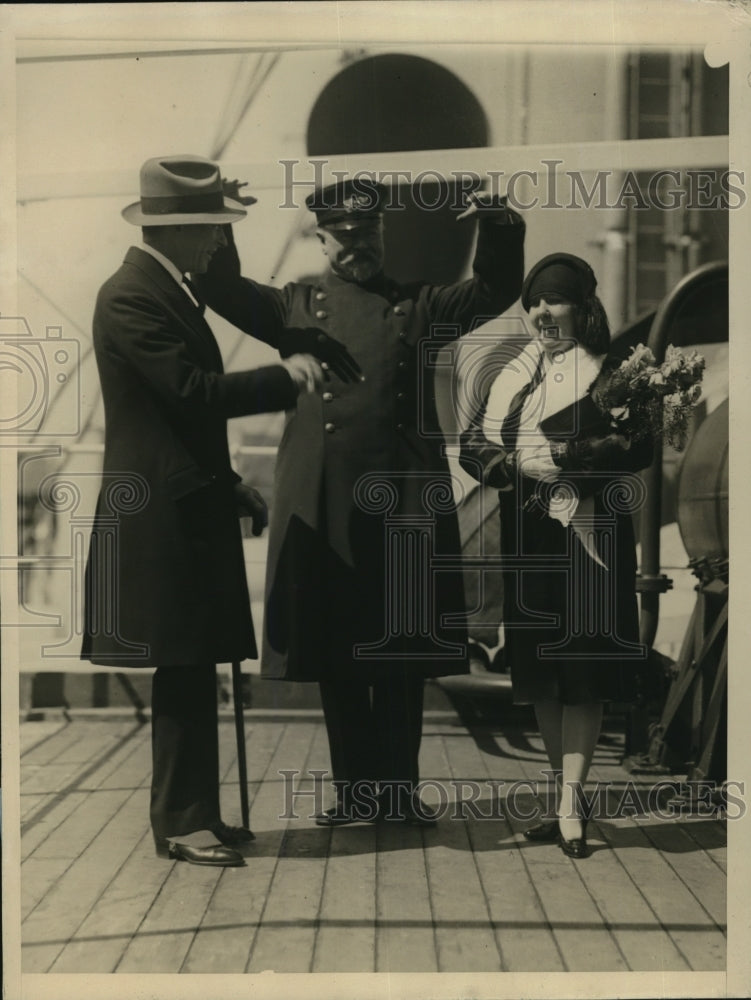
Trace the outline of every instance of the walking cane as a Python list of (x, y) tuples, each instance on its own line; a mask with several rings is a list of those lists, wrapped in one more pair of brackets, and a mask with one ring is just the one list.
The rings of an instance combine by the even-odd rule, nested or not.
[(238, 758), (238, 765), (240, 792), (242, 826), (249, 831), (249, 810), (246, 751), (244, 722), (242, 684), (242, 674), (240, 662), (232, 662), (232, 685)]

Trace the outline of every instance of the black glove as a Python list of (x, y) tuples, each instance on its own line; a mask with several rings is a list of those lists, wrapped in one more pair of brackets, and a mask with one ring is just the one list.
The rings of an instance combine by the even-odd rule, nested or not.
[(482, 218), (487, 218), (496, 223), (518, 225), (523, 223), (521, 215), (507, 206), (507, 196), (474, 192), (467, 196), (465, 210), (457, 217), (458, 221), (477, 215)]
[(362, 381), (362, 370), (343, 344), (316, 328), (286, 328), (279, 337), (278, 348), (281, 357), (286, 358), (294, 354), (311, 354), (326, 365), (330, 371), (346, 382)]
[(252, 536), (259, 537), (268, 523), (268, 509), (265, 501), (260, 493), (254, 488), (238, 482), (234, 487), (239, 517), (252, 517)]
[(630, 448), (630, 442), (623, 435), (610, 434), (602, 437), (591, 437), (554, 444), (551, 449), (555, 463), (565, 471), (619, 471), (623, 465), (625, 453)]
[(486, 439), (480, 427), (481, 415), (460, 435), (460, 449), (459, 462), (464, 471), (484, 485), (503, 491), (511, 489), (516, 481), (517, 463), (517, 453), (508, 451)]

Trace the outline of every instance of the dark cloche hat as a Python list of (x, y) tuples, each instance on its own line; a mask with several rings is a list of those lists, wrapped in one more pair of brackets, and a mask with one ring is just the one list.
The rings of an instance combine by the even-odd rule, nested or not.
[(306, 207), (315, 214), (319, 226), (351, 223), (352, 228), (362, 219), (374, 219), (382, 217), (386, 191), (384, 185), (365, 177), (357, 177), (339, 181), (317, 189), (305, 199)]
[(529, 272), (523, 283), (521, 295), (522, 306), (528, 311), (533, 298), (549, 293), (558, 294), (581, 306), (589, 296), (593, 294), (598, 284), (593, 271), (589, 264), (581, 258), (571, 254), (559, 252), (548, 255), (536, 263)]
[[(151, 158), (143, 164), (140, 174), (140, 201), (127, 206), (121, 213), (126, 221), (137, 226), (187, 225), (233, 223), (245, 217), (247, 213), (243, 205), (224, 196), (220, 170), (217, 164), (207, 159), (189, 154)], [(247, 198), (246, 204), (253, 203)]]

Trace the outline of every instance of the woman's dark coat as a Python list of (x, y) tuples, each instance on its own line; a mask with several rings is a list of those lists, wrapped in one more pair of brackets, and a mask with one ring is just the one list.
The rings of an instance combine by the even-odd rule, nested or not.
[[(483, 413), (478, 414), (462, 437), (460, 463), (467, 473), (499, 491), (504, 596), (503, 609), (505, 658), (511, 669), (514, 699), (518, 704), (552, 699), (568, 703), (611, 700), (628, 701), (634, 697), (638, 672), (645, 662), (646, 650), (640, 644), (635, 586), (636, 566), (633, 514), (643, 496), (639, 480), (629, 475), (651, 464), (652, 444), (648, 438), (632, 444), (626, 451), (612, 439), (608, 420), (598, 412), (589, 392), (572, 407), (543, 423), (541, 428), (551, 442), (566, 442), (566, 450), (555, 461), (562, 467), (558, 483), (569, 481), (581, 498), (594, 497), (596, 548), (607, 570), (592, 559), (571, 526), (565, 526), (546, 512), (550, 484), (522, 475), (515, 464), (519, 412), (531, 388), (528, 384), (510, 400), (499, 443), (490, 442), (483, 434)], [(612, 362), (606, 361), (599, 378), (606, 378)]]
[(219, 348), (201, 312), (155, 258), (139, 248), (130, 248), (121, 267), (101, 288), (95, 309), (93, 335), (105, 411), (105, 442), (102, 484), (93, 527), (85, 587), (85, 616), (82, 658), (110, 666), (162, 666), (229, 662), (257, 656), (234, 489), (239, 479), (230, 466), (226, 428), (227, 418), (294, 407), (297, 389), (282, 365), (224, 375)]
[[(342, 280), (331, 272), (317, 284), (292, 283), (278, 290), (241, 278), (237, 258), (230, 251), (218, 253), (200, 284), (210, 306), (240, 328), (278, 348), (285, 327), (318, 328), (345, 346), (361, 368), (365, 381), (346, 382), (333, 375), (323, 394), (306, 396), (288, 416), (277, 459), (275, 497), (271, 516), (262, 669), (266, 676), (298, 680), (315, 680), (353, 672), (353, 658), (359, 677), (378, 677), (395, 665), (409, 667), (427, 677), (466, 671), (466, 628), (447, 618), (464, 614), (464, 594), (460, 566), (437, 572), (431, 561), (434, 555), (458, 555), (461, 551), (451, 481), (438, 422), (431, 365), (438, 348), (505, 310), (519, 295), (523, 273), (523, 225), (497, 225), (481, 220), (472, 278), (448, 287), (419, 283), (403, 287), (383, 277), (364, 286)], [(409, 549), (406, 564), (397, 556), (400, 545)]]

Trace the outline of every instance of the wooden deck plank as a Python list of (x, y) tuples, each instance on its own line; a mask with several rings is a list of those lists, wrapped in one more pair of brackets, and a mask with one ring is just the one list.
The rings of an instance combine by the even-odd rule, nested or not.
[[(352, 826), (332, 830), (328, 845), (328, 856), (324, 861), (323, 887), (311, 968), (311, 972), (375, 972), (377, 882), (376, 877), (376, 824), (361, 823)], [(311, 765), (318, 768), (329, 767), (329, 758), (325, 727), (321, 725), (312, 749)], [(330, 788), (323, 805), (333, 804), (334, 794)]]
[(83, 922), (105, 888), (133, 848), (133, 840), (142, 836), (143, 818), (139, 815), (137, 823), (128, 823), (134, 812), (128, 807), (129, 799), (138, 793), (126, 791), (100, 792), (87, 796), (80, 807), (60, 829), (43, 844), (24, 867), (33, 866), (38, 854), (42, 860), (56, 856), (60, 863), (59, 873), (24, 923), (23, 932), (24, 941), (23, 966), (25, 972), (43, 972), (48, 970), (68, 941)]
[[(588, 838), (592, 847), (592, 854), (588, 859), (573, 862), (583, 883), (599, 914), (603, 927), (608, 929), (619, 952), (630, 970), (686, 970), (687, 963), (635, 883), (621, 863), (618, 853), (607, 850), (596, 822), (591, 822), (588, 831)], [(597, 748), (591, 773), (592, 781), (611, 782), (617, 774), (618, 783), (623, 783), (623, 774), (618, 764), (618, 747), (600, 743)], [(531, 778), (534, 774), (525, 766), (525, 773)], [(593, 790), (588, 787), (587, 794), (593, 796)]]
[[(91, 912), (58, 959), (51, 971), (60, 972), (111, 972), (115, 970), (144, 916), (151, 908), (173, 866), (155, 856), (151, 834), (148, 828), (148, 796), (144, 791), (139, 804), (131, 802), (128, 809), (128, 821), (134, 825), (136, 840), (133, 851), (92, 908)], [(115, 784), (125, 785), (142, 773), (142, 785), (148, 785), (150, 780), (150, 740), (145, 740), (145, 752), (138, 763), (133, 755), (123, 762), (119, 773), (113, 773), (110, 780)], [(220, 744), (224, 743), (222, 730), (230, 727), (220, 725)], [(228, 761), (225, 770), (232, 765)]]
[(112, 793), (115, 799), (101, 800), (102, 813), (99, 800), (92, 806), (89, 793), (71, 793), (66, 803), (66, 818), (37, 847), (21, 864), (21, 886), (22, 890), (21, 913), (23, 922), (56, 885), (81, 852), (96, 838), (103, 822), (109, 818), (109, 810), (116, 810), (126, 797), (123, 793)]
[(311, 972), (375, 972), (376, 922), (376, 827), (373, 822), (332, 830), (328, 858), (326, 865), (319, 919), (319, 926)]
[(504, 783), (498, 792), (503, 798), (503, 810), (507, 820), (509, 832), (503, 842), (503, 850), (513, 859), (517, 851), (522, 865), (513, 876), (509, 870), (504, 880), (511, 878), (509, 887), (499, 900), (504, 926), (514, 921), (515, 904), (518, 896), (526, 901), (525, 908), (519, 912), (519, 930), (501, 934), (504, 964), (515, 971), (527, 971), (538, 968), (542, 971), (567, 971), (569, 958), (566, 948), (566, 937), (560, 934), (560, 929), (552, 926), (545, 895), (537, 883), (538, 876), (546, 877), (547, 872), (544, 866), (540, 867), (540, 851), (551, 852), (554, 848), (548, 845), (531, 844), (524, 839), (520, 832), (533, 821), (518, 820), (513, 814), (518, 805), (531, 812), (540, 808), (540, 803), (529, 794), (516, 796), (513, 786), (523, 777), (543, 786), (546, 780), (541, 771), (548, 766), (538, 733), (526, 726), (511, 728), (507, 732), (489, 728), (482, 734), (484, 761), (489, 780)]
[[(578, 866), (580, 876), (611, 932), (631, 971), (684, 971), (690, 968), (641, 892), (621, 863), (618, 852), (596, 846), (587, 862)], [(590, 823), (596, 836), (597, 826)]]
[[(558, 945), (568, 971), (626, 971), (629, 966), (579, 871), (580, 866), (587, 864), (590, 859), (576, 861), (565, 856), (556, 844), (540, 844), (526, 843), (524, 850), (524, 857), (547, 919)], [(538, 791), (538, 796), (523, 790), (516, 803), (525, 814), (543, 807), (541, 796), (546, 791), (547, 777), (542, 773), (548, 766), (543, 753), (536, 762), (527, 755), (518, 761), (517, 774), (527, 779)], [(531, 823), (510, 813), (509, 822), (518, 836)], [(529, 736), (530, 744), (542, 747), (538, 736)]]
[(23, 937), (27, 937), (27, 929), (23, 923), (57, 882), (69, 861), (53, 857), (44, 858), (35, 857), (22, 865), (20, 873), (20, 884), (21, 892), (20, 909)]
[[(317, 715), (268, 718), (247, 713), (251, 821), (258, 839), (245, 850), (247, 868), (205, 870), (155, 859), (149, 830), (150, 726), (126, 738), (134, 722), (76, 720), (27, 743), (30, 767), (22, 771), (21, 795), (26, 798), (22, 878), (23, 970), (61, 973), (156, 972), (226, 973), (272, 969), (279, 972), (582, 971), (675, 971), (724, 969), (724, 825), (711, 820), (603, 817), (592, 823), (593, 856), (585, 861), (568, 860), (554, 845), (529, 845), (520, 832), (532, 820), (504, 819), (491, 809), (492, 785), (484, 786), (478, 805), (484, 817), (457, 818), (454, 806), (432, 831), (382, 823), (327, 830), (313, 825), (314, 800), (296, 799), (299, 819), (284, 819), (284, 790), (280, 768), (328, 768), (325, 728)], [(426, 720), (421, 760), (423, 777), (445, 783), (455, 796), (459, 780), (506, 781), (501, 796), (521, 777), (539, 778), (546, 761), (533, 723), (485, 726), (470, 735), (456, 716)], [(239, 801), (233, 724), (220, 723), (221, 801), (225, 820), (238, 823)], [(592, 779), (613, 781), (615, 798), (629, 781), (646, 789), (654, 778), (625, 775), (619, 765), (620, 739), (610, 737), (598, 747)], [(52, 766), (41, 775), (44, 760), (60, 765), (56, 777)], [(53, 786), (67, 767), (66, 788)]]
[(150, 785), (152, 769), (151, 726), (147, 725), (133, 729), (124, 735), (122, 743), (108, 761), (103, 762), (101, 767), (91, 775), (88, 782), (89, 786), (104, 789), (134, 789)]
[[(328, 854), (331, 831), (316, 825), (301, 808), (300, 820), (289, 820), (281, 832), (272, 834), (277, 849), (265, 874), (264, 904), (256, 918), (257, 928), (246, 972), (260, 972), (271, 969), (276, 972), (309, 972), (312, 965), (324, 872), (323, 861)], [(323, 758), (322, 743), (326, 737), (321, 726), (313, 724), (307, 738), (310, 748), (309, 755), (290, 754), (289, 747), (283, 746), (279, 766), (286, 768), (301, 762), (304, 771), (320, 766)], [(275, 787), (273, 798), (269, 805), (269, 818), (278, 831), (281, 825), (278, 817), (281, 803), (281, 785)], [(300, 784), (303, 788), (312, 786), (311, 779), (303, 777)]]
[[(452, 801), (436, 830), (427, 832), (425, 856), (434, 922), (438, 969), (442, 972), (498, 972), (502, 967), (499, 946), (491, 924), (488, 905), (468, 828), (478, 821), (463, 819), (455, 804), (456, 790), (450, 781), (458, 775), (475, 774), (481, 764), (468, 740), (459, 741), (430, 736), (428, 740), (427, 766), (429, 771), (443, 775), (443, 783)], [(435, 765), (440, 755), (440, 766)]]
[[(714, 821), (678, 816), (674, 818), (643, 812), (634, 817), (600, 824), (601, 832), (619, 854), (630, 875), (664, 924), (671, 929), (671, 937), (677, 949), (692, 968), (712, 970), (725, 965), (726, 943), (723, 932), (726, 918), (726, 879), (722, 871), (706, 853), (698, 840), (689, 834), (693, 823), (698, 831)], [(636, 789), (646, 807), (649, 803), (648, 792), (655, 782), (654, 775), (629, 775), (627, 785)], [(613, 774), (598, 763), (592, 770), (593, 779), (604, 780)], [(653, 904), (650, 894), (654, 892), (655, 877), (664, 891), (659, 897), (662, 909)], [(626, 787), (621, 780), (614, 780), (617, 795), (622, 795)], [(700, 936), (703, 944), (697, 952), (691, 941)], [(643, 855), (650, 849), (658, 855), (657, 859), (648, 859)], [(724, 825), (716, 820), (719, 829)]]
[(143, 808), (148, 809), (148, 795), (141, 790), (123, 812), (123, 822), (118, 831), (118, 836), (128, 841), (130, 851), (118, 868), (113, 867), (112, 879), (103, 889), (84, 921), (78, 927), (50, 969), (53, 973), (111, 973), (116, 971), (124, 953), (134, 935), (138, 934), (145, 914), (149, 912), (171, 871), (171, 864), (155, 857), (150, 830), (144, 833)]
[(599, 829), (608, 844), (617, 851), (624, 867), (633, 881), (640, 889), (646, 901), (667, 930), (676, 946), (693, 970), (711, 971), (724, 968), (726, 956), (726, 942), (724, 936), (658, 850), (653, 845), (639, 825), (631, 821), (629, 826), (617, 827), (613, 824), (601, 824)]
[(106, 722), (97, 722), (88, 727), (73, 727), (70, 739), (65, 739), (65, 734), (61, 732), (59, 749), (55, 752), (55, 740), (37, 748), (40, 754), (44, 751), (44, 759), (40, 761), (35, 749), (23, 761), (25, 776), (24, 784), (26, 793), (47, 792), (56, 792), (64, 788), (98, 762), (107, 762), (114, 750), (128, 732), (134, 729), (132, 722), (126, 728), (121, 724), (112, 725)]
[(686, 824), (684, 828), (687, 834), (700, 846), (711, 860), (727, 876), (727, 821), (709, 820), (697, 820)]
[(259, 926), (284, 831), (284, 824), (278, 820), (282, 798), (278, 769), (289, 765), (291, 759), (305, 761), (314, 732), (314, 725), (275, 723), (267, 725), (252, 725), (248, 735), (247, 752), (250, 789), (251, 827), (257, 839), (243, 850), (247, 866), (241, 879), (220, 879), (184, 961), (182, 971), (205, 973), (218, 972), (245, 973), (255, 934)]
[[(467, 775), (474, 775), (480, 786), (481, 796), (475, 806), (481, 818), (468, 820), (467, 829), (491, 919), (499, 952), (499, 967), (506, 971), (562, 971), (564, 967), (561, 955), (548, 923), (524, 859), (526, 842), (515, 836), (505, 816), (503, 790), (494, 785), (490, 774), (494, 767), (487, 751), (481, 751), (473, 741), (447, 738), (446, 743), (454, 781), (462, 780)], [(466, 799), (473, 793), (456, 785), (457, 793)]]
[[(246, 758), (249, 804), (252, 810), (253, 801), (264, 781), (275, 779), (269, 771), (271, 760), (286, 728), (286, 724), (274, 725), (258, 725), (247, 719), (245, 726), (246, 746)], [(241, 825), (241, 810), (236, 737), (234, 724), (222, 723), (219, 728), (220, 772), (220, 804), (222, 819), (232, 825)]]
[[(23, 753), (22, 760), (27, 769), (35, 770), (55, 760), (61, 755), (65, 754), (86, 735), (78, 724), (65, 720), (54, 733), (50, 733), (49, 728), (45, 730), (45, 736), (49, 735), (50, 739), (40, 739), (33, 737), (29, 740), (33, 745)], [(37, 723), (31, 722), (27, 726), (35, 726)]]
[[(375, 960), (377, 972), (394, 973), (414, 971), (429, 972), (439, 970), (434, 924), (435, 914), (432, 906), (426, 861), (427, 853), (433, 850), (442, 835), (442, 829), (446, 822), (445, 817), (435, 829), (421, 829), (394, 822), (380, 822), (376, 829), (377, 850), (376, 869), (376, 909), (377, 923)], [(420, 756), (420, 773), (422, 781), (448, 782), (448, 765), (441, 745), (439, 728), (434, 724), (425, 724)], [(437, 796), (429, 789), (424, 792), (426, 804), (438, 804)]]
[(22, 791), (20, 795), (19, 806), (19, 814), (21, 825), (32, 816), (52, 798), (52, 793), (26, 793)]
[(161, 890), (152, 901), (134, 937), (128, 942), (116, 967), (118, 973), (176, 973), (180, 971), (186, 955), (218, 882), (225, 877), (242, 881), (246, 873), (244, 868), (213, 868), (173, 863), (164, 881)]
[(62, 729), (68, 727), (69, 723), (67, 719), (62, 716), (58, 718), (26, 720), (25, 725), (23, 718), (19, 730), (19, 748), (21, 758), (29, 754), (31, 750), (50, 740), (58, 735)]
[(397, 823), (380, 823), (377, 830), (377, 902), (376, 972), (438, 972), (433, 923), (422, 838), (432, 837), (435, 833)]
[(138, 934), (145, 915), (153, 905), (171, 871), (171, 866), (155, 856), (150, 832), (144, 832), (141, 824), (142, 836), (93, 907), (90, 914), (77, 930), (58, 957), (50, 971), (56, 973), (112, 973), (116, 971), (124, 953), (133, 937)]
[[(79, 795), (86, 795), (87, 791), (95, 789), (128, 791), (139, 787), (150, 772), (151, 758), (149, 731), (128, 723), (126, 727), (120, 729), (117, 743), (109, 754), (101, 756), (95, 753), (88, 763), (83, 764), (67, 790), (63, 788), (50, 790), (34, 809), (28, 812), (23, 821), (22, 860), (28, 858), (66, 819), (80, 803)], [(86, 775), (84, 785), (77, 778), (91, 768), (93, 759), (94, 763), (93, 769)], [(22, 770), (22, 789), (25, 787)], [(91, 732), (86, 740), (91, 739)]]
[(524, 855), (547, 919), (558, 943), (567, 971), (627, 971), (627, 964), (577, 869), (578, 865), (585, 863), (573, 861), (565, 856), (556, 845), (534, 845), (535, 850), (528, 849)]
[(309, 972), (312, 965), (324, 872), (323, 860), (327, 854), (330, 831), (310, 825), (306, 822), (287, 828), (283, 836), (273, 877), (247, 969), (248, 973), (269, 970), (277, 972)]
[(727, 904), (726, 881), (724, 874), (689, 835), (688, 829), (693, 821), (689, 820), (678, 821), (650, 822), (638, 821), (640, 825), (655, 848), (661, 852), (665, 860), (718, 927), (725, 930), (727, 921)]

